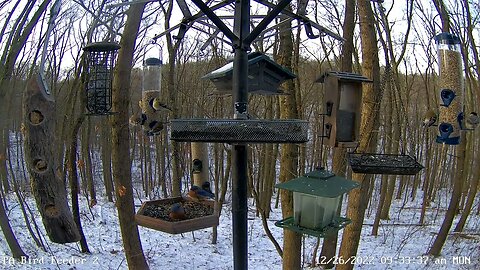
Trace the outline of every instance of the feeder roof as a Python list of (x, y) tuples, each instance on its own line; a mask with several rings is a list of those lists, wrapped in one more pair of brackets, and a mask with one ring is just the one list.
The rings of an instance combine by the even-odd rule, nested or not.
[(88, 52), (98, 52), (115, 51), (121, 48), (121, 47), (118, 43), (112, 42), (97, 42), (93, 43), (89, 43), (82, 49)]
[(459, 37), (456, 36), (447, 32), (443, 32), (435, 36), (434, 39), (435, 40), (437, 44), (444, 44), (451, 45), (460, 44), (460, 40)]
[(353, 73), (344, 72), (332, 71), (328, 71), (315, 80), (316, 83), (324, 83), (325, 79), (329, 76), (333, 76), (338, 78), (339, 80), (343, 81), (360, 82), (358, 83), (367, 82), (373, 82), (373, 81), (359, 74)]
[(152, 57), (150, 58), (145, 59), (144, 64), (147, 66), (161, 66), (163, 64), (161, 59)]
[[(286, 79), (291, 79), (296, 78), (296, 75), (286, 68), (285, 68), (278, 64), (274, 61), (268, 56), (262, 53), (258, 52), (253, 52), (248, 54), (248, 65), (251, 66), (257, 63), (262, 62), (266, 62), (266, 66), (270, 69), (276, 72)], [(203, 76), (202, 79), (214, 79), (224, 77), (231, 76), (233, 72), (233, 61)]]
[(360, 186), (357, 182), (338, 176), (326, 170), (320, 169), (308, 173), (301, 177), (296, 178), (286, 182), (275, 185), (278, 188), (311, 195), (322, 197), (334, 198), (346, 193), (355, 188)]

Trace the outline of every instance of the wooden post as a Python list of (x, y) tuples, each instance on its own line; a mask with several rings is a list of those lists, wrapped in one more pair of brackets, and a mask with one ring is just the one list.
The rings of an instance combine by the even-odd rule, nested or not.
[(55, 109), (55, 104), (53, 99), (45, 93), (41, 86), (40, 78), (36, 76), (29, 80), (26, 91), (24, 93), (24, 106), (23, 110), (25, 133), (25, 150), (26, 162), (30, 176), (32, 192), (34, 196), (46, 230), (50, 240), (56, 243), (64, 243), (75, 242), (80, 240), (79, 232), (67, 203), (66, 191), (64, 183), (56, 176), (55, 171), (57, 167), (54, 163), (53, 149), (55, 148), (53, 141), (54, 137)]

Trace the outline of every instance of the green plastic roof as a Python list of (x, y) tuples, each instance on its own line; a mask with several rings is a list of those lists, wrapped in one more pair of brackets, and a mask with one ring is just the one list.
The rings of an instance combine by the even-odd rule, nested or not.
[(328, 171), (322, 170), (318, 170), (305, 174), (305, 176), (299, 177), (286, 182), (275, 185), (275, 187), (296, 192), (308, 194), (321, 197), (325, 197), (332, 198), (337, 197), (350, 191), (351, 190), (360, 186), (357, 182), (338, 176)]
[[(278, 64), (265, 54), (258, 52), (253, 52), (248, 54), (248, 64), (249, 66), (261, 61), (266, 61), (271, 69), (281, 74), (287, 79), (292, 79), (297, 77), (289, 70), (285, 68)], [(233, 61), (203, 76), (202, 79), (213, 79), (218, 78), (225, 77), (233, 72)]]

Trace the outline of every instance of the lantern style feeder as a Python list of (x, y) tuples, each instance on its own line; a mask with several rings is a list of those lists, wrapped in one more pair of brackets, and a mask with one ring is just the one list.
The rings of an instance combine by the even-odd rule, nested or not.
[[(287, 69), (278, 64), (265, 54), (257, 52), (248, 53), (248, 92), (250, 93), (266, 95), (276, 95), (283, 94), (283, 91), (279, 87), (284, 81), (295, 78), (297, 76)], [(226, 65), (202, 77), (202, 79), (208, 79), (213, 82), (217, 89), (213, 94), (232, 94), (233, 70), (233, 62), (231, 62)]]
[(114, 64), (115, 64), (116, 53), (120, 47), (117, 43), (109, 42), (99, 42), (86, 45), (83, 49), (85, 53), (85, 64), (86, 78), (85, 82), (86, 94), (86, 106), (90, 115), (104, 115), (111, 114), (112, 102), (112, 85)]
[(441, 33), (434, 38), (437, 45), (437, 49), (439, 62), (439, 95), (440, 99), (439, 120), (438, 131), (436, 141), (438, 143), (443, 143), (451, 145), (458, 145), (460, 142), (460, 130), (464, 129), (463, 124), (464, 118), (463, 111), (463, 88), (462, 59), (459, 38), (449, 33)]
[(307, 234), (318, 237), (324, 237), (343, 228), (352, 221), (347, 218), (338, 217), (337, 211), (341, 202), (342, 195), (359, 186), (357, 182), (338, 176), (322, 168), (306, 174), (306, 175), (283, 183), (277, 184), (275, 187), (286, 190), (293, 191), (294, 216), (277, 222), (275, 225), (284, 228), (292, 230), (303, 234)]
[(359, 136), (361, 119), (362, 83), (366, 82), (371, 83), (371, 80), (361, 75), (352, 73), (330, 71), (325, 73), (315, 81), (325, 84), (325, 99), (326, 113), (323, 136), (327, 137), (327, 144), (333, 147), (356, 147)]

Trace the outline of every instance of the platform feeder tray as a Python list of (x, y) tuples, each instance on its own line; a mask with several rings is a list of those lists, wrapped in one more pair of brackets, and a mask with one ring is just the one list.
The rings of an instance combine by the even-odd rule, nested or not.
[[(202, 201), (198, 202), (182, 197), (175, 197), (166, 199), (144, 202), (135, 216), (135, 219), (138, 225), (152, 229), (172, 234), (177, 234), (216, 226), (219, 222), (219, 217), (214, 211), (214, 201)], [(181, 203), (185, 209), (187, 219), (183, 220), (171, 220), (169, 217), (170, 207), (175, 203)]]
[(414, 175), (424, 168), (423, 166), (416, 161), (416, 159), (408, 155), (366, 153), (349, 153), (349, 163), (354, 173), (375, 174), (402, 175)]
[(171, 121), (171, 139), (176, 141), (191, 142), (208, 142), (231, 143), (303, 143), (308, 141), (308, 121), (298, 120), (249, 120), (227, 119), (176, 119)]

